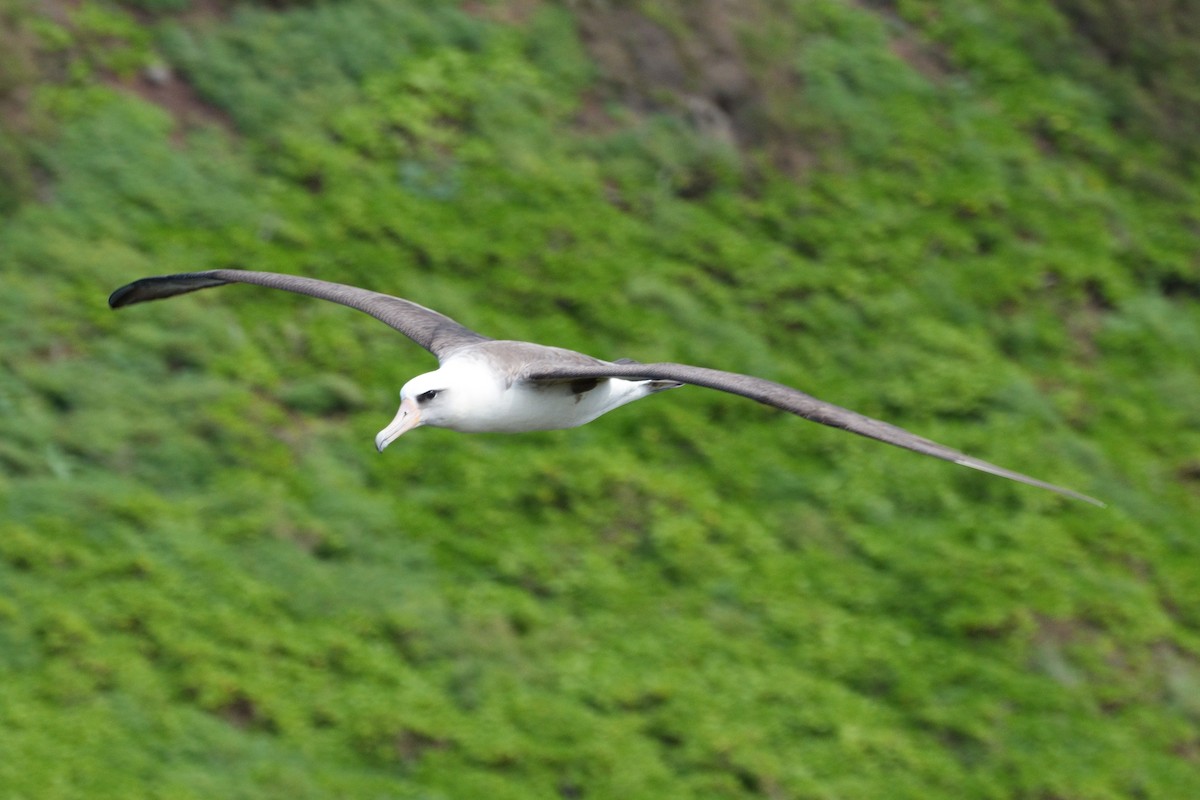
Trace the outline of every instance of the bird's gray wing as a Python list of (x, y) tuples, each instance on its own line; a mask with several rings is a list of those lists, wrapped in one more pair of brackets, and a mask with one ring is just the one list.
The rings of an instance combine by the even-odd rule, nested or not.
[(764, 379), (724, 371), (673, 363), (614, 363), (595, 366), (545, 362), (531, 365), (523, 375), (523, 380), (534, 381), (612, 377), (634, 380), (642, 379), (675, 381), (740, 395), (813, 421), (1002, 477), (1055, 492), (1068, 497), (1101, 506), (1105, 505), (1095, 498), (1006, 469), (967, 455), (892, 425), (818, 399), (796, 389)]
[(142, 302), (161, 299), (202, 289), (233, 283), (246, 283), (303, 294), (341, 304), (365, 312), (407, 336), (442, 360), (451, 353), (465, 346), (490, 340), (439, 313), (404, 299), (347, 285), (293, 275), (228, 269), (217, 269), (208, 271), (143, 278), (117, 289), (109, 298), (109, 306), (115, 309)]

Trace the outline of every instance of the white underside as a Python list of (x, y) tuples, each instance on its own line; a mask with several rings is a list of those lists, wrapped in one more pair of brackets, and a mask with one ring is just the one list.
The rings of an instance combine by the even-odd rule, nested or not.
[(471, 412), (445, 426), (464, 432), (507, 432), (512, 433), (569, 428), (587, 423), (609, 411), (645, 396), (649, 393), (642, 382), (619, 379), (608, 379), (591, 390), (577, 394), (570, 391), (569, 384), (554, 384), (544, 387), (526, 384), (516, 384), (496, 396), (479, 396), (477, 403), (471, 403)]

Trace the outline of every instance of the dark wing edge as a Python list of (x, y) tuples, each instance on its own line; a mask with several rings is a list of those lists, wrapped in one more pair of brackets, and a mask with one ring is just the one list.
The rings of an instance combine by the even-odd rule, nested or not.
[(599, 366), (532, 365), (522, 377), (527, 381), (560, 380), (570, 378), (606, 377), (630, 379), (667, 380), (704, 387), (743, 396), (821, 424), (837, 428), (899, 447), (1039, 488), (1101, 507), (1106, 505), (1096, 498), (1010, 470), (970, 456), (890, 424), (818, 399), (791, 387), (763, 379), (725, 371), (674, 363), (630, 364), (613, 363)]
[(439, 313), (404, 299), (347, 285), (287, 274), (230, 269), (218, 269), (208, 271), (143, 278), (119, 288), (110, 295), (108, 303), (114, 309), (232, 283), (244, 283), (293, 292), (337, 303), (364, 312), (395, 329), (431, 352), (441, 360), (462, 347), (490, 340), (484, 336)]

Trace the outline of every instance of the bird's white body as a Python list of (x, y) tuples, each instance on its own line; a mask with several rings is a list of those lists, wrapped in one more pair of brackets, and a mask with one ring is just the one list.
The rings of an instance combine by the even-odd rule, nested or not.
[(469, 353), (448, 359), (439, 369), (414, 378), (401, 390), (401, 397), (416, 396), (431, 389), (439, 390), (436, 406), (422, 412), (422, 424), (465, 432), (491, 432), (512, 433), (569, 428), (585, 424), (618, 407), (647, 396), (657, 390), (651, 387), (652, 381), (635, 381), (616, 378), (606, 379), (587, 391), (573, 391), (573, 381), (546, 384), (507, 380), (486, 359)]

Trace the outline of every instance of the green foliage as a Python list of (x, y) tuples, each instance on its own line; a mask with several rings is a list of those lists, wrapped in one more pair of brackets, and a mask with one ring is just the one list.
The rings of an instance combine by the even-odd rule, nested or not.
[(319, 4), (283, 15), (266, 8), (240, 6), (235, 13), (235, 23), (205, 37), (179, 25), (167, 28), (162, 38), (167, 53), (184, 69), (199, 92), (231, 113), (242, 129), (270, 140), (270, 132), (297, 125), (313, 114), (336, 108), (338, 103), (357, 92), (363, 81), (371, 76), (384, 74), (418, 55), (437, 49), (472, 49), (479, 45), (480, 25), (453, 8), (452, 4), (432, 2), (396, 3), (385, 0), (369, 0), (365, 2)]
[[(767, 155), (703, 138), (682, 119), (612, 106), (591, 126), (592, 67), (567, 10), (545, 8), (517, 25), (468, 16), (453, 2), (239, 6), (229, 18), (141, 26), (109, 5), (82, 5), (70, 26), (44, 22), (47, 39), (89, 67), (33, 89), (57, 127), (52, 141), (15, 140), (51, 178), (45, 198), (16, 206), (0, 226), (5, 303), (0, 309), (0, 780), (9, 797), (862, 797), (1186, 797), (1200, 794), (1200, 543), (1195, 534), (1200, 419), (1195, 231), (1200, 195), (1175, 169), (1171, 147), (1118, 126), (1096, 66), (1045, 73), (1039, 59), (1076, 43), (1067, 21), (1045, 4), (900, 2), (893, 17), (856, 3), (772, 1), (773, 24), (743, 31), (763, 88), (762, 129), (806, 155), (802, 176), (776, 171)], [(422, 429), (376, 457), (370, 438), (391, 416), (400, 384), (432, 365), (427, 355), (365, 317), (333, 305), (237, 286), (111, 314), (104, 292), (139, 276), (218, 265), (303, 273), (409, 296), (492, 335), (551, 342), (609, 357), (668, 358), (758, 373), (1111, 502), (1104, 511), (798, 421), (734, 398), (685, 388), (575, 430), (504, 438)], [(100, 75), (135, 63), (156, 47), (235, 128), (189, 128)], [(683, 6), (654, 3), (658, 23), (684, 36)]]

